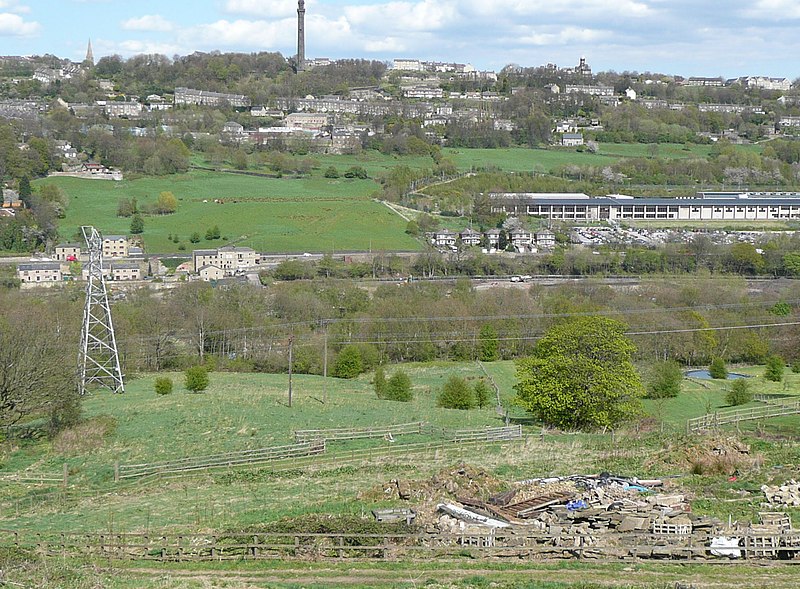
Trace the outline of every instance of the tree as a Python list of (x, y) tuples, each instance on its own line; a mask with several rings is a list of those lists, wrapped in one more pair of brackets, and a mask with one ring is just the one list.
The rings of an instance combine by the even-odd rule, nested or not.
[(128, 198), (122, 198), (118, 200), (117, 211), (117, 216), (122, 217), (129, 217), (133, 215), (137, 211), (135, 211), (133, 202)]
[(477, 406), (482, 409), (490, 405), (491, 399), (491, 391), (488, 385), (484, 379), (480, 379), (475, 383), (474, 390), (474, 395)]
[(171, 378), (167, 377), (157, 377), (154, 383), (154, 388), (155, 392), (159, 395), (164, 395), (171, 394), (173, 390), (173, 382)]
[(201, 239), (199, 232), (193, 232), (190, 236), (189, 241), (192, 243), (199, 243)]
[(784, 359), (776, 355), (772, 355), (767, 358), (766, 364), (766, 368), (764, 376), (767, 380), (774, 382), (781, 382), (783, 379), (785, 364)]
[(132, 218), (130, 225), (130, 233), (135, 235), (143, 233), (144, 229), (144, 222), (140, 214), (135, 214)]
[(375, 391), (378, 399), (386, 399), (386, 389), (387, 383), (384, 370), (382, 366), (378, 366), (376, 369), (375, 374), (373, 381)]
[(486, 362), (492, 362), (499, 359), (499, 344), (497, 332), (493, 326), (489, 324), (486, 324), (481, 327), (479, 334), (480, 345), (479, 350), (479, 356), (481, 361)]
[(411, 379), (404, 371), (399, 370), (390, 377), (386, 383), (385, 398), (389, 400), (405, 402), (411, 401), (413, 397)]
[(750, 388), (750, 383), (744, 378), (738, 378), (733, 381), (730, 389), (726, 395), (726, 401), (729, 405), (734, 406), (743, 405), (753, 400), (753, 394)]
[(648, 398), (653, 399), (673, 398), (679, 395), (683, 378), (683, 374), (679, 364), (672, 360), (660, 362), (653, 365), (648, 383), (646, 389)]
[(14, 309), (13, 301), (3, 300), (4, 313), (0, 321), (0, 426), (10, 425), (20, 421), (35, 418), (48, 418), (51, 434), (61, 428), (73, 425), (78, 419), (80, 412), (76, 377), (72, 368), (73, 360), (69, 351), (71, 346), (64, 336), (65, 327), (61, 320), (29, 301)]
[(476, 405), (476, 401), (473, 390), (469, 385), (464, 378), (453, 375), (445, 382), (437, 398), (437, 406), (445, 408), (467, 410), (474, 408)]
[(418, 236), (420, 232), (420, 228), (418, 223), (414, 219), (409, 220), (406, 226), (405, 233), (412, 236)]
[(354, 378), (363, 372), (363, 361), (359, 347), (351, 344), (344, 347), (339, 354), (333, 368), (333, 373), (335, 377), (349, 379)]
[(327, 178), (336, 179), (340, 177), (340, 175), (337, 169), (333, 166), (329, 166), (325, 171), (324, 173), (324, 177)]
[(170, 191), (163, 191), (159, 193), (156, 205), (156, 211), (160, 214), (170, 214), (176, 212), (178, 205), (177, 197)]
[(221, 233), (217, 224), (214, 227), (208, 228), (205, 235), (205, 239), (210, 241), (211, 240), (219, 239), (221, 237)]
[(520, 361), (517, 366), (516, 403), (547, 424), (570, 429), (585, 429), (613, 427), (640, 414), (643, 389), (642, 383), (631, 361), (635, 346), (625, 335), (625, 325), (616, 320), (595, 316), (587, 316), (564, 321), (549, 329), (537, 343), (532, 356)]
[(712, 379), (727, 379), (728, 373), (727, 368), (723, 359), (719, 357), (714, 357), (709, 367), (709, 374)]
[(32, 194), (32, 189), (28, 175), (23, 175), (19, 181), (19, 191), (18, 189), (20, 200), (26, 205), (24, 206), (30, 207), (30, 201)]
[(203, 365), (197, 365), (186, 369), (184, 374), (185, 378), (185, 388), (191, 392), (196, 393), (204, 391), (209, 386), (209, 378), (207, 368)]

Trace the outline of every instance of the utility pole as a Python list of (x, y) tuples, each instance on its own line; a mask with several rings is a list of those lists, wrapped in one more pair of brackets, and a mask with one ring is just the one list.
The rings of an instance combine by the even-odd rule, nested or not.
[(288, 405), (291, 409), (292, 405), (292, 384), (293, 362), (293, 335), (290, 335), (288, 340), (289, 344), (288, 357), (288, 361), (289, 365), (288, 370)]

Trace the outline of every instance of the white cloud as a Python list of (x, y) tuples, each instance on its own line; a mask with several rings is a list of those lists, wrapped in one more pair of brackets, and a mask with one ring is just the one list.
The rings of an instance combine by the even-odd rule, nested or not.
[(387, 38), (375, 40), (366, 40), (363, 45), (363, 49), (368, 52), (377, 53), (382, 53), (391, 52), (398, 53), (406, 51), (408, 48), (404, 41), (395, 37), (387, 37)]
[(0, 9), (6, 10), (11, 13), (20, 14), (26, 14), (30, 13), (30, 7), (25, 5), (21, 5), (15, 0), (0, 0)]
[(563, 29), (551, 32), (537, 32), (519, 37), (519, 42), (525, 44), (541, 46), (560, 45), (575, 43), (591, 43), (612, 37), (612, 33), (608, 31), (585, 28), (571, 27), (565, 27)]
[(141, 54), (160, 54), (170, 56), (176, 54), (182, 54), (189, 53), (195, 49), (170, 43), (165, 43), (154, 41), (133, 40), (113, 41), (98, 39), (94, 44), (96, 55), (101, 54), (119, 54), (125, 56), (131, 56)]
[(160, 15), (145, 15), (138, 18), (132, 18), (122, 22), (121, 27), (126, 30), (136, 31), (167, 32), (173, 30), (173, 24)]
[(743, 14), (747, 17), (775, 20), (788, 19), (796, 19), (800, 18), (800, 4), (795, 0), (757, 0), (754, 6), (743, 11)]
[(297, 6), (296, 0), (227, 0), (225, 4), (225, 11), (234, 14), (251, 15), (269, 19), (282, 18), (296, 14)]
[(353, 5), (344, 7), (343, 12), (348, 21), (355, 26), (370, 29), (379, 29), (397, 31), (427, 31), (440, 30), (453, 23), (459, 18), (459, 14), (456, 3), (451, 1), (421, 0), (417, 2), (401, 1), (370, 5)]
[(652, 16), (656, 11), (646, 2), (638, 0), (616, 0), (612, 2), (605, 0), (560, 0), (556, 2), (549, 0), (465, 0), (461, 3), (465, 10), (479, 15), (500, 17), (505, 16), (567, 15), (576, 21), (584, 20), (588, 17), (607, 17), (611, 16), (636, 17)]
[(39, 31), (40, 27), (39, 23), (34, 21), (26, 21), (19, 15), (6, 12), (0, 14), (0, 36), (22, 37), (34, 35)]

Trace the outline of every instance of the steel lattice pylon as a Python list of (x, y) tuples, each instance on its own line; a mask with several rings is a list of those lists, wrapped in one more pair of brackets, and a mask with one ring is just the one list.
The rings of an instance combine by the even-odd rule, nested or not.
[(105, 280), (103, 273), (102, 250), (102, 237), (93, 226), (83, 226), (81, 229), (89, 250), (88, 280), (86, 288), (86, 298), (82, 329), (80, 360), (80, 393), (84, 394), (88, 386), (95, 384), (105, 387), (116, 393), (125, 392)]

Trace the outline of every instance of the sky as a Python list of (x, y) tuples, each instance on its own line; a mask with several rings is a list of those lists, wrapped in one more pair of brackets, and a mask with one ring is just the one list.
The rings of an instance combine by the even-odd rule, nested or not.
[[(479, 69), (499, 70), (511, 63), (532, 67), (554, 62), (561, 67), (575, 65), (583, 55), (594, 71), (632, 71), (703, 76), (769, 75), (794, 79), (800, 76), (800, 0), (307, 0), (306, 5), (306, 57), (391, 59), (401, 57), (472, 64)], [(80, 62), (91, 37), (95, 58), (116, 53), (125, 57), (141, 53), (188, 54), (197, 51), (278, 51), (287, 56), (296, 53), (296, 0), (0, 0), (0, 55), (53, 54)]]

